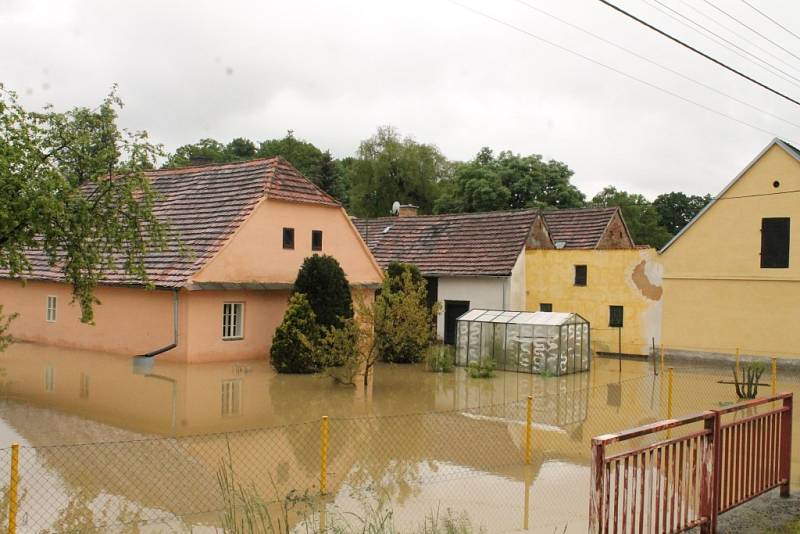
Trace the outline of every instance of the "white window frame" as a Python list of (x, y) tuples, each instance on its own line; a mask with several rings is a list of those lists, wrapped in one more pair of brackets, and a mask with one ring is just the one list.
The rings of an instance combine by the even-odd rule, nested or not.
[(46, 321), (51, 323), (55, 323), (57, 318), (57, 297), (53, 295), (48, 295), (46, 303)]
[(222, 334), (222, 339), (227, 341), (236, 340), (240, 340), (244, 338), (244, 302), (223, 302)]

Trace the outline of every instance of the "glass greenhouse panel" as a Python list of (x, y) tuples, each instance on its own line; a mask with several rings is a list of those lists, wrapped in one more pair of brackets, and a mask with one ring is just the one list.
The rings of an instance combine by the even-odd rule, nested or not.
[(456, 364), (462, 366), (491, 360), (501, 370), (558, 376), (587, 371), (591, 361), (590, 336), (590, 324), (578, 314), (559, 312), (523, 312), (474, 309), (457, 318)]

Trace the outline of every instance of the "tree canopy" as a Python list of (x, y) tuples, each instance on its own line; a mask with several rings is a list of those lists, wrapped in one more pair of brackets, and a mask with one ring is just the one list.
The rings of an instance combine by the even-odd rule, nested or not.
[(423, 213), (430, 213), (437, 195), (437, 185), (446, 175), (448, 168), (448, 162), (434, 145), (422, 144), (409, 137), (402, 138), (394, 128), (381, 126), (373, 136), (361, 142), (356, 157), (348, 166), (347, 178), (350, 188), (350, 208), (355, 215), (367, 217), (387, 216), (394, 201), (413, 204), (419, 207)]
[(353, 317), (352, 295), (345, 274), (338, 261), (332, 256), (315, 254), (305, 259), (298, 273), (293, 289), (293, 293), (302, 293), (306, 296), (315, 315), (317, 324), (321, 327), (341, 327), (344, 320)]
[(545, 162), (540, 155), (534, 154), (525, 156), (502, 150), (496, 158), (490, 148), (484, 147), (471, 162), (456, 164), (453, 179), (442, 185), (442, 193), (436, 202), (436, 211), (441, 213), (486, 211), (541, 207), (561, 208), (582, 207), (586, 197), (569, 181), (573, 173), (566, 164), (553, 160)]
[(594, 205), (605, 206), (617, 206), (621, 208), (622, 214), (636, 244), (645, 244), (659, 249), (673, 236), (666, 228), (661, 225), (659, 215), (653, 204), (646, 199), (643, 195), (630, 193), (619, 190), (612, 186), (607, 186), (591, 200)]
[(50, 107), (41, 112), (29, 112), (19, 104), (16, 95), (0, 86), (0, 237), (0, 268), (8, 270), (14, 276), (25, 278), (31, 268), (26, 252), (37, 250), (43, 252), (50, 264), (62, 272), (81, 308), (83, 322), (91, 322), (93, 317), (94, 289), (104, 273), (111, 270), (120, 271), (147, 282), (144, 259), (149, 250), (163, 248), (168, 228), (152, 212), (157, 196), (143, 172), (155, 166), (156, 160), (161, 154), (160, 148), (149, 143), (147, 133), (122, 131), (117, 125), (117, 111), (122, 105), (115, 88), (95, 109), (77, 108), (59, 114)]
[(661, 225), (669, 231), (673, 235), (677, 233), (690, 221), (713, 199), (709, 193), (703, 196), (697, 195), (687, 195), (681, 192), (671, 192), (657, 196), (653, 202), (654, 207), (658, 213)]

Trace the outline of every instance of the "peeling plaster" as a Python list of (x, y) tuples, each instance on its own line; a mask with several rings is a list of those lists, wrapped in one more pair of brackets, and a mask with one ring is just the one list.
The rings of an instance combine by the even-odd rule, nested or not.
[(662, 285), (658, 285), (652, 282), (650, 276), (654, 277), (660, 282), (660, 276), (655, 272), (658, 268), (650, 269), (650, 273), (647, 272), (648, 262), (643, 259), (640, 263), (635, 266), (631, 275), (631, 278), (634, 284), (644, 297), (654, 301), (660, 301), (663, 293)]

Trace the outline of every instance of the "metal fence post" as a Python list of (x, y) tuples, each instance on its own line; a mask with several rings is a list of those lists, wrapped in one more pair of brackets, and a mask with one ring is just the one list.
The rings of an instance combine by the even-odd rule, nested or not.
[(785, 410), (781, 415), (780, 457), (780, 468), (779, 475), (780, 479), (784, 481), (780, 487), (780, 497), (789, 497), (790, 493), (791, 457), (792, 422), (793, 400), (793, 395), (789, 394), (783, 401), (783, 406)]
[(605, 446), (604, 442), (596, 438), (592, 439), (592, 460), (591, 483), (590, 505), (589, 516), (589, 532), (593, 534), (598, 534), (604, 532), (605, 522), (604, 520), (605, 516), (604, 504), (606, 500), (604, 492), (605, 484), (604, 480), (605, 466)]
[(17, 500), (18, 494), (18, 486), (19, 478), (18, 474), (19, 454), (19, 445), (15, 443), (11, 445), (11, 455), (10, 478), (8, 498), (9, 498), (8, 521), (8, 534), (16, 534), (16, 520), (18, 504)]
[(532, 440), (532, 420), (533, 398), (532, 394), (527, 397), (527, 407), (526, 430), (525, 455), (525, 464), (531, 464)]
[(321, 425), (321, 439), (320, 462), (320, 493), (324, 495), (327, 493), (327, 471), (328, 449), (328, 416), (322, 416)]
[[(668, 389), (667, 412), (667, 419), (672, 419), (673, 415), (673, 367), (668, 367)], [(668, 429), (666, 434), (668, 439), (671, 439), (672, 435), (671, 429)]]
[(660, 374), (663, 375), (664, 371), (664, 346), (662, 342), (660, 345)]

